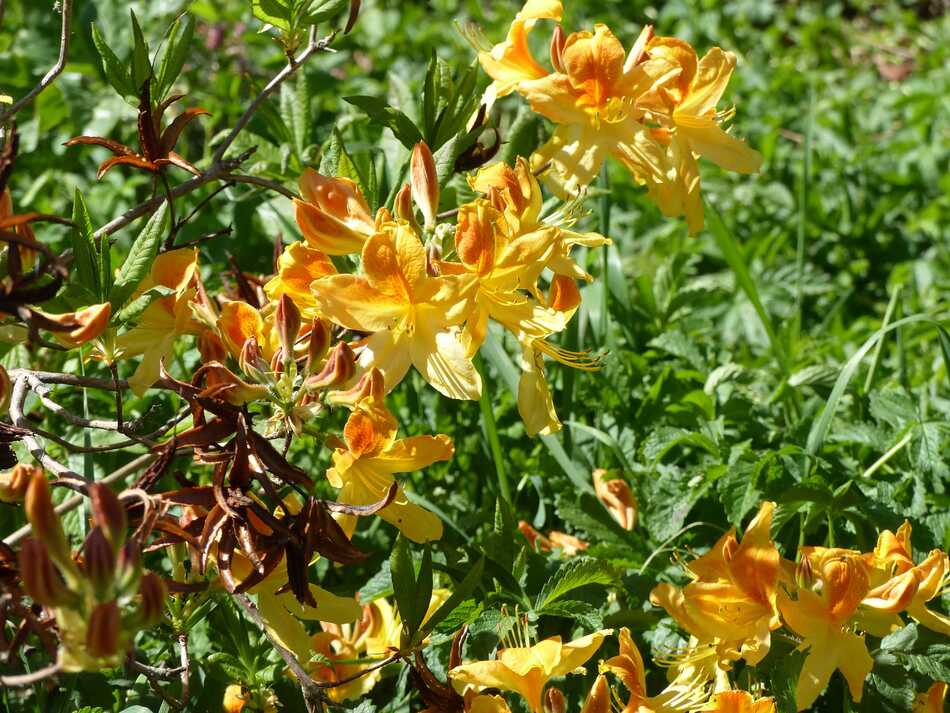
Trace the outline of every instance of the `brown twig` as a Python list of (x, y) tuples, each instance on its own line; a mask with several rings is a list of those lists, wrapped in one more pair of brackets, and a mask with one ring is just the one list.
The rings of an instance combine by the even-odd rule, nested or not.
[(188, 636), (187, 632), (182, 632), (178, 634), (178, 643), (180, 651), (181, 671), (181, 700), (187, 702), (189, 699), (190, 677), (190, 662), (188, 648)]
[(70, 374), (16, 368), (9, 370), (9, 377), (14, 381), (21, 376), (30, 376), (45, 384), (65, 385), (105, 390), (128, 389), (128, 384), (126, 380), (114, 381), (110, 379), (101, 379), (93, 377), (81, 376)]
[(284, 660), (288, 667), (297, 679), (301, 688), (308, 713), (323, 713), (325, 698), (321, 686), (308, 675), (294, 654), (272, 638), (261, 615), (253, 601), (246, 594), (234, 594), (233, 598), (263, 632), (271, 644)]
[(32, 101), (52, 83), (65, 67), (70, 44), (71, 20), (73, 0), (63, 0), (61, 8), (62, 20), (59, 55), (55, 64), (43, 77), (38, 84), (23, 97), (8, 108), (0, 113), (0, 124), (4, 123), (19, 112), (23, 108)]
[(291, 200), (300, 198), (299, 194), (274, 181), (255, 176), (236, 174), (228, 174), (227, 179), (234, 182), (256, 185), (276, 192)]

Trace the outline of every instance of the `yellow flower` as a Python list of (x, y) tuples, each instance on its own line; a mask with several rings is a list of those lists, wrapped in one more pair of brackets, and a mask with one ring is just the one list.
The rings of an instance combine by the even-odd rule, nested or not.
[(303, 199), (294, 199), (297, 222), (309, 246), (328, 255), (341, 255), (360, 252), (364, 243), (375, 231), (375, 224), (366, 201), (359, 188), (352, 180), (340, 177), (332, 178), (324, 176), (308, 168), (298, 182)]
[(317, 310), (322, 316), (346, 328), (371, 333), (362, 346), (358, 364), (365, 369), (378, 368), (385, 378), (387, 389), (391, 389), (403, 379), (410, 366), (414, 365), (427, 381), (443, 395), (458, 399), (477, 399), (480, 393), (481, 381), (462, 342), (458, 325), (464, 321), (471, 307), (466, 282), (461, 276), (432, 277), (428, 274), (426, 255), (422, 243), (407, 223), (385, 223), (363, 246), (362, 255), (363, 276), (344, 274), (325, 277), (314, 282), (312, 286)]
[(593, 181), (608, 155), (621, 162), (668, 216), (686, 215), (691, 233), (700, 230), (703, 220), (696, 155), (703, 155), (724, 168), (741, 172), (755, 172), (761, 163), (760, 155), (724, 132), (720, 124), (731, 116), (731, 112), (717, 113), (716, 107), (735, 65), (735, 56), (715, 47), (699, 62), (691, 45), (673, 38), (656, 38), (648, 25), (628, 53), (606, 25), (595, 25), (593, 32), (573, 32), (556, 51), (556, 71), (548, 72), (532, 57), (527, 44), (527, 34), (536, 19), (560, 19), (560, 3), (528, 2), (513, 22), (506, 41), (478, 55), (483, 68), (495, 80), (489, 93), (501, 96), (515, 90), (525, 97), (533, 109), (558, 125), (551, 139), (532, 158), (532, 168), (551, 167), (545, 178), (561, 196), (574, 196)]
[[(665, 689), (655, 696), (648, 696), (643, 659), (627, 628), (623, 627), (619, 634), (619, 653), (602, 664), (602, 671), (611, 672), (622, 681), (628, 692), (628, 700), (624, 710), (640, 713), (670, 713), (695, 710), (706, 700), (709, 675), (705, 669), (684, 668)], [(599, 713), (604, 710), (604, 691), (599, 686), (606, 688), (606, 680), (601, 684), (598, 680), (587, 701), (592, 713)]]
[(297, 241), (287, 246), (278, 259), (278, 272), (263, 288), (269, 300), (276, 302), (283, 294), (288, 295), (300, 310), (303, 317), (309, 319), (315, 315), (315, 303), (310, 287), (314, 281), (324, 276), (336, 274), (336, 270), (332, 262), (326, 255), (303, 242)]
[(750, 523), (740, 544), (733, 530), (724, 535), (708, 553), (685, 566), (694, 581), (681, 590), (669, 584), (659, 584), (651, 594), (651, 602), (664, 608), (681, 626), (698, 639), (699, 644), (716, 643), (723, 658), (731, 657), (733, 650), (753, 666), (761, 661), (770, 650), (770, 632), (780, 627), (776, 598), (781, 558), (769, 534), (775, 503), (764, 502), (755, 518)]
[[(379, 502), (385, 498), (394, 481), (393, 474), (418, 470), (438, 461), (448, 460), (455, 450), (449, 436), (418, 436), (402, 439), (396, 439), (397, 423), (383, 403), (383, 381), (378, 371), (374, 370), (362, 378), (369, 385), (367, 396), (357, 401), (344, 429), (344, 441), (332, 454), (333, 465), (325, 473), (331, 485), (340, 489), (336, 501), (352, 505), (364, 506)], [(400, 485), (393, 501), (378, 512), (379, 516), (396, 526), (405, 536), (417, 543), (439, 539), (442, 534), (442, 522), (433, 514), (410, 501)], [(349, 537), (356, 528), (356, 516), (343, 514), (337, 519)]]
[(183, 248), (160, 254), (155, 260), (149, 274), (140, 286), (134, 298), (151, 288), (160, 286), (173, 290), (173, 294), (158, 298), (147, 307), (136, 326), (116, 339), (116, 359), (142, 355), (142, 361), (129, 381), (130, 387), (136, 395), (141, 395), (159, 378), (161, 361), (172, 356), (175, 340), (178, 336), (199, 334), (200, 326), (192, 317), (191, 304), (196, 296), (198, 257), (198, 249)]
[(873, 661), (866, 648), (863, 636), (854, 632), (852, 620), (859, 606), (869, 591), (868, 567), (859, 553), (848, 550), (819, 548), (801, 548), (816, 578), (817, 592), (806, 588), (800, 588), (794, 601), (786, 592), (780, 592), (778, 600), (782, 616), (787, 626), (804, 639), (800, 647), (808, 652), (797, 684), (796, 695), (798, 710), (808, 709), (822, 692), (836, 669), (840, 670), (848, 683), (852, 699), (857, 702), (861, 700), (864, 681), (873, 667)]
[(464, 664), (451, 670), (449, 675), (457, 689), (470, 685), (479, 689), (492, 688), (516, 692), (523, 697), (532, 713), (539, 713), (542, 709), (542, 696), (544, 688), (550, 679), (569, 674), (585, 664), (597, 651), (611, 630), (602, 630), (565, 644), (559, 636), (548, 638), (530, 647), (506, 648), (499, 651), (495, 660)]
[(749, 692), (736, 690), (718, 693), (714, 695), (709, 704), (701, 710), (711, 713), (775, 713), (776, 710), (774, 700), (770, 698), (754, 698)]

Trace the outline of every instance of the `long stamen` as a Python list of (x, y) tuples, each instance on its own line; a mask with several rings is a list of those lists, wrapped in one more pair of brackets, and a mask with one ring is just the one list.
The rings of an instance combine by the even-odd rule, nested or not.
[(552, 344), (540, 338), (533, 343), (534, 348), (551, 358), (567, 366), (583, 371), (592, 372), (600, 370), (603, 365), (604, 354), (593, 354), (589, 351), (572, 351)]

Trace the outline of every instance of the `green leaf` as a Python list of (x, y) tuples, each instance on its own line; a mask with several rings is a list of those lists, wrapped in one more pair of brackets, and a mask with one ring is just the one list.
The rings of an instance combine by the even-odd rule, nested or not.
[(137, 322), (147, 307), (154, 302), (162, 297), (174, 294), (174, 290), (163, 286), (156, 286), (146, 291), (141, 295), (121, 309), (115, 317), (113, 321), (118, 324)]
[(287, 0), (252, 0), (252, 12), (254, 16), (263, 22), (273, 26), (285, 32), (289, 32), (291, 29), (294, 15), (292, 3)]
[(113, 312), (118, 312), (126, 303), (150, 270), (164, 236), (167, 219), (167, 205), (163, 203), (148, 221), (132, 245), (128, 256), (120, 269), (115, 281), (110, 298)]
[(131, 62), (131, 74), (134, 90), (134, 94), (138, 95), (145, 83), (151, 79), (153, 73), (149, 57), (149, 48), (133, 10), (130, 11), (133, 33), (133, 46)]
[(121, 61), (110, 48), (94, 23), (91, 23), (91, 29), (93, 42), (100, 57), (103, 71), (107, 80), (117, 93), (123, 97), (131, 97), (137, 94), (126, 64)]
[(397, 538), (390, 556), (390, 568), (394, 593), (398, 610), (404, 623), (408, 623), (416, 620), (415, 606), (416, 582), (412, 558), (407, 539), (401, 533)]
[(414, 641), (417, 632), (427, 611), (432, 598), (433, 580), (431, 549), (427, 544), (424, 549), (420, 567), (416, 579), (413, 610), (414, 616), (411, 621), (406, 621), (410, 636)]
[(434, 628), (447, 619), (447, 617), (468, 599), (481, 581), (485, 563), (484, 558), (480, 558), (469, 571), (464, 578), (455, 588), (452, 594), (429, 618), (421, 627), (414, 638), (415, 643), (421, 642)]
[(547, 616), (554, 616), (568, 619), (587, 630), (599, 629), (603, 627), (603, 618), (598, 609), (590, 603), (576, 600), (555, 601), (536, 612), (540, 615)]
[(594, 584), (609, 586), (618, 584), (620, 579), (620, 572), (607, 562), (588, 557), (580, 557), (571, 560), (562, 565), (559, 569), (544, 585), (536, 600), (535, 611), (542, 611), (551, 604), (571, 592), (582, 587)]
[(311, 5), (307, 14), (306, 19), (308, 24), (317, 24), (328, 20), (348, 9), (350, 0), (316, 0), (315, 4)]
[(342, 135), (335, 126), (330, 136), (324, 144), (319, 171), (322, 175), (347, 178), (354, 181), (358, 186), (370, 205), (374, 204), (375, 189), (371, 181), (366, 181), (346, 148)]
[(99, 302), (104, 298), (98, 268), (98, 254), (93, 236), (93, 228), (86, 204), (81, 192), (77, 187), (74, 194), (74, 202), (72, 218), (74, 227), (71, 232), (73, 253), (75, 257), (73, 274), (77, 277), (81, 286), (87, 289)]
[(383, 99), (371, 96), (360, 95), (356, 96), (343, 97), (345, 101), (363, 110), (374, 122), (390, 129), (396, 137), (407, 149), (411, 150), (415, 144), (422, 140), (422, 135), (420, 131), (408, 116), (401, 111), (391, 106)]
[(176, 19), (170, 28), (166, 36), (166, 41), (159, 65), (156, 81), (155, 99), (159, 101), (166, 95), (177, 79), (190, 52), (195, 28), (195, 20), (191, 15), (185, 14)]

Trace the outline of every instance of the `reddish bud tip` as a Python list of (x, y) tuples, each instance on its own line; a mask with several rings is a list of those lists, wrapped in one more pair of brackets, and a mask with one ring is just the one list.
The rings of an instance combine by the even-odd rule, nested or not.
[(567, 707), (564, 695), (560, 690), (554, 687), (549, 687), (545, 693), (544, 700), (544, 713), (566, 713)]
[(275, 313), (275, 323), (281, 348), (282, 355), (281, 360), (285, 368), (294, 360), (294, 348), (301, 325), (301, 316), (299, 310), (291, 298), (286, 294), (281, 294)]
[(347, 343), (339, 342), (330, 352), (323, 368), (320, 372), (308, 378), (305, 382), (305, 388), (313, 390), (335, 386), (339, 386), (346, 383), (353, 377), (356, 367), (356, 358), (354, 353)]
[(88, 653), (95, 658), (103, 658), (113, 656), (119, 651), (120, 613), (117, 602), (113, 601), (97, 605), (92, 611), (87, 632), (86, 642)]
[(29, 538), (23, 542), (18, 558), (20, 575), (22, 579), (24, 591), (39, 604), (52, 607), (63, 603), (68, 597), (68, 592), (59, 575), (56, 571), (45, 545), (37, 539)]
[(554, 28), (552, 35), (550, 46), (550, 55), (551, 63), (556, 72), (560, 73), (564, 73), (563, 58), (563, 53), (566, 41), (566, 36), (562, 27), (558, 24)]
[(308, 345), (307, 364), (307, 371), (310, 375), (319, 369), (324, 357), (328, 352), (332, 335), (331, 325), (325, 321), (315, 317), (312, 321)]
[(142, 600), (140, 610), (144, 627), (150, 627), (155, 625), (162, 619), (167, 591), (163, 580), (153, 572), (147, 572), (142, 577), (139, 587), (139, 592)]
[(45, 544), (52, 558), (61, 564), (70, 560), (70, 550), (58, 516), (55, 512), (51, 499), (48, 483), (45, 476), (41, 473), (32, 477), (27, 489), (24, 502), (24, 507), (36, 537)]
[(99, 598), (106, 598), (114, 580), (116, 565), (116, 556), (115, 551), (100, 527), (96, 527), (90, 533), (86, 540), (83, 550), (83, 569)]
[(114, 552), (118, 552), (124, 543), (126, 538), (127, 519), (125, 509), (117, 496), (107, 485), (100, 483), (95, 483), (89, 486), (89, 491), (94, 521), (101, 529), (106, 539), (112, 547)]
[(425, 142), (421, 141), (414, 146), (410, 162), (411, 190), (412, 197), (425, 218), (425, 229), (430, 230), (435, 228), (440, 195), (440, 190), (437, 172), (432, 153)]

